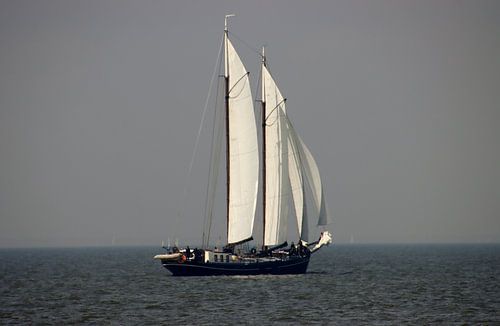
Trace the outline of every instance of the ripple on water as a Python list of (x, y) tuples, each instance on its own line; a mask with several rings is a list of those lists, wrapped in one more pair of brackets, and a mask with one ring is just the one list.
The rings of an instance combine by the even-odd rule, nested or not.
[(0, 250), (0, 323), (21, 324), (175, 324), (274, 324), (283, 325), (303, 323), (374, 324), (398, 324), (469, 323), (500, 324), (498, 309), (500, 305), (500, 275), (500, 246), (346, 246), (331, 246), (312, 257), (308, 273), (304, 275), (203, 277), (173, 277), (151, 258), (157, 248), (108, 248)]

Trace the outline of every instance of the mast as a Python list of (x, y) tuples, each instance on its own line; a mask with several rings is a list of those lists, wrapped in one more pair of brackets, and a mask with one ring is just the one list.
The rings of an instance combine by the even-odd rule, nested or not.
[(263, 70), (266, 65), (265, 48), (263, 45), (262, 50), (262, 75), (261, 79), (262, 85), (261, 97), (262, 111), (261, 116), (262, 114), (262, 153), (263, 171), (262, 176), (263, 210), (263, 241), (262, 244), (265, 249), (265, 236), (266, 214), (266, 111), (265, 88), (265, 79), (263, 75)]
[(251, 91), (248, 72), (228, 36), (227, 18), (234, 15), (228, 15), (226, 18), (224, 39), (225, 43), (225, 110), (226, 130), (226, 140), (227, 222), (227, 244), (232, 246), (252, 239), (253, 227), (257, 202), (259, 182), (259, 151), (257, 135), (257, 127), (254, 108), (254, 102)]
[(264, 246), (273, 246), (278, 245), (286, 241), (289, 209), (288, 204), (290, 196), (289, 167), (289, 157), (288, 146), (289, 138), (286, 120), (285, 99), (282, 95), (268, 69), (266, 60), (265, 58), (262, 66), (263, 92), (265, 115), (263, 118), (263, 125), (265, 136), (265, 144), (266, 148), (264, 157), (266, 173), (265, 184), (265, 205)]
[(228, 48), (228, 30), (227, 21), (229, 17), (235, 16), (234, 14), (230, 14), (225, 16), (224, 36), (225, 62), (225, 72), (224, 76), (225, 84), (225, 112), (226, 134), (226, 224), (227, 228), (226, 235), (229, 243), (229, 216), (230, 182), (230, 142), (229, 103), (229, 71)]

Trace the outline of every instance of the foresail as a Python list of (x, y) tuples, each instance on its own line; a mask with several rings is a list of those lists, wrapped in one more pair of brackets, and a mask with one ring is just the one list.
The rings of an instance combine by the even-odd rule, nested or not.
[(289, 163), (288, 140), (288, 130), (286, 120), (285, 102), (275, 82), (266, 67), (262, 65), (262, 88), (263, 100), (265, 103), (265, 146), (266, 150), (265, 157), (266, 171), (265, 190), (265, 215), (264, 238), (264, 245), (269, 246), (277, 245), (286, 242), (290, 195), (290, 187), (288, 163)]
[(230, 165), (229, 178), (230, 183), (229, 194), (228, 221), (228, 243), (237, 243), (253, 237), (252, 236), (258, 189), (259, 166), (257, 134), (252, 95), (247, 71), (230, 41), (227, 38), (226, 69), (226, 77), (229, 76), (229, 148), (230, 156), (229, 161)]

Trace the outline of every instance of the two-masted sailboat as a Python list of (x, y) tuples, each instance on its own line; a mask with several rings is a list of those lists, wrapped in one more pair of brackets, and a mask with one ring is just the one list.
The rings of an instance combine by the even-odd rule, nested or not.
[[(228, 14), (225, 21), (224, 38), (224, 81), (225, 95), (223, 120), (225, 120), (226, 148), (227, 245), (222, 248), (208, 249), (208, 239), (203, 239), (203, 249), (192, 249), (167, 248), (170, 252), (154, 256), (175, 276), (232, 275), (282, 274), (300, 274), (306, 272), (311, 254), (332, 241), (331, 234), (324, 229), (318, 241), (308, 243), (308, 218), (317, 219), (319, 227), (329, 223), (326, 204), (319, 172), (315, 161), (309, 150), (294, 129), (288, 117), (285, 106), (286, 100), (282, 95), (267, 67), (264, 53), (262, 53), (261, 84), (262, 165), (263, 245), (260, 249), (243, 250), (245, 244), (253, 239), (253, 229), (259, 191), (259, 151), (257, 129), (252, 95), (247, 71), (229, 38), (227, 23)], [(299, 238), (296, 245), (287, 245), (288, 225), (290, 216), (297, 224)]]

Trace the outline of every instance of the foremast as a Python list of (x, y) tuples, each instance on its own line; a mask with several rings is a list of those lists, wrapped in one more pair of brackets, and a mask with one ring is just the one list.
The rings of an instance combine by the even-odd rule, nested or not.
[[(262, 165), (263, 163), (262, 172), (263, 176), (262, 177), (262, 210), (263, 208), (262, 246), (264, 251), (266, 248), (265, 241), (266, 219), (266, 109), (265, 86), (265, 79), (261, 78), (262, 89), (261, 90), (261, 114), (262, 118), (261, 122), (262, 132)], [(262, 71), (266, 66), (265, 47), (262, 47)], [(264, 72), (263, 70), (260, 75), (263, 76)]]

